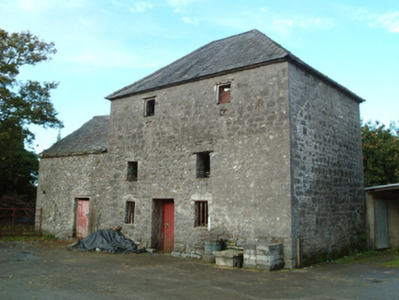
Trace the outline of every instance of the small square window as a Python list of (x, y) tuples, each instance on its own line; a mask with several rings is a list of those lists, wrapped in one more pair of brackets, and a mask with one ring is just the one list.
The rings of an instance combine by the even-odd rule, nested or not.
[(128, 162), (127, 173), (127, 181), (137, 181), (138, 179), (138, 162), (136, 161), (130, 161), (132, 162)]
[(210, 177), (210, 154), (211, 153), (207, 152), (196, 153), (196, 172), (197, 178), (206, 178)]
[(231, 92), (231, 84), (223, 84), (225, 85), (220, 85), (218, 89), (218, 104), (228, 103), (230, 102)]
[(208, 225), (208, 202), (206, 201), (196, 201), (195, 204), (195, 227), (207, 227)]
[(146, 99), (145, 102), (144, 112), (144, 116), (153, 116), (155, 113), (155, 98), (150, 98), (152, 99)]
[(131, 224), (135, 223), (135, 202), (133, 201), (127, 201), (126, 204), (126, 223)]

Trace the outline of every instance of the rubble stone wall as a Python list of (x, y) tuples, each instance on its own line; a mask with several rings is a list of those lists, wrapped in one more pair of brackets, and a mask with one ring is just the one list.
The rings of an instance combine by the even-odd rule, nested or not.
[(352, 99), (313, 76), (307, 74), (290, 64), (289, 73), (291, 124), (292, 166), (292, 201), (293, 239), (300, 238), (304, 261), (311, 256), (330, 256), (358, 246), (364, 242), (360, 238), (364, 233), (365, 208), (363, 178), (361, 136), (360, 127), (359, 104)]
[(76, 228), (76, 198), (89, 198), (90, 203), (89, 220), (89, 233), (101, 228), (102, 216), (106, 210), (113, 209), (107, 206), (108, 173), (108, 169), (106, 165), (106, 153), (50, 158), (40, 158), (38, 189), (37, 196), (37, 208), (43, 208), (42, 228), (45, 231), (55, 235), (59, 238), (66, 238), (74, 236)]
[[(110, 185), (112, 190), (109, 204), (117, 210), (117, 218), (122, 224), (126, 200), (136, 201), (136, 224), (123, 226), (124, 232), (144, 245), (151, 246), (151, 218), (154, 205), (153, 199), (175, 199), (175, 252), (184, 255), (201, 251), (204, 238), (222, 238), (230, 244), (241, 246), (249, 241), (279, 242), (286, 246), (286, 257), (290, 260), (291, 216), (290, 150), (287, 63), (281, 63), (176, 86), (112, 101), (110, 137), (108, 150), (112, 177)], [(207, 200), (209, 207), (209, 227), (195, 227), (195, 204), (196, 200)], [(196, 153), (210, 151), (210, 178), (196, 178)], [(231, 102), (217, 105), (217, 84), (231, 83)], [(127, 161), (138, 161), (138, 182), (126, 181)], [(143, 117), (145, 99), (155, 97), (155, 116)]]
[[(41, 159), (40, 166), (37, 207), (43, 207), (43, 229), (61, 237), (74, 236), (77, 196), (90, 198), (89, 232), (121, 226), (124, 234), (146, 247), (156, 246), (158, 219), (159, 200), (173, 198), (175, 207), (174, 255), (200, 257), (205, 239), (223, 239), (230, 248), (241, 248), (247, 244), (279, 243), (283, 245), (285, 267), (291, 268), (296, 266), (296, 244), (299, 237), (303, 259), (319, 255), (330, 255), (349, 248), (361, 242), (359, 238), (364, 228), (364, 206), (359, 106), (355, 101), (324, 82), (288, 63), (278, 63), (153, 91), (112, 101), (108, 145), (108, 153)], [(209, 218), (207, 227), (195, 227), (195, 201), (208, 201)], [(203, 152), (210, 153), (210, 176), (205, 178), (197, 178), (197, 154)], [(227, 83), (231, 85), (231, 103), (218, 104), (218, 85)], [(126, 201), (135, 201), (134, 224), (126, 224)], [(138, 162), (137, 181), (127, 181), (128, 165), (132, 161)], [(145, 100), (155, 98), (155, 115), (144, 116)]]

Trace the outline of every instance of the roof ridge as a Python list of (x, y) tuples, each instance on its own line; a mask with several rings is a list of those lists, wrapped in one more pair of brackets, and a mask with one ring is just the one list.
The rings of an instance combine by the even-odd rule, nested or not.
[(235, 35), (212, 41), (192, 51), (180, 58), (153, 72), (139, 80), (116, 91), (105, 97), (106, 99), (110, 99), (115, 95), (119, 94), (133, 86), (146, 81), (148, 79), (157, 73), (160, 73), (171, 65), (183, 60), (192, 54), (196, 52), (200, 52), (201, 50), (206, 48), (213, 44), (226, 40), (236, 38), (240, 36), (246, 35), (250, 33), (260, 34), (266, 37), (271, 41), (273, 42), (271, 39), (258, 30), (256, 29), (252, 29), (252, 30), (241, 33)]
[(359, 97), (329, 78), (308, 65), (285, 48), (263, 33), (255, 29), (224, 38), (212, 41), (180, 58), (158, 70), (135, 82), (118, 90), (105, 98), (111, 101), (133, 95), (147, 93), (161, 89), (211, 77), (219, 76), (240, 70), (259, 67), (264, 65), (288, 61), (312, 73), (326, 82), (338, 88), (358, 101), (365, 101)]

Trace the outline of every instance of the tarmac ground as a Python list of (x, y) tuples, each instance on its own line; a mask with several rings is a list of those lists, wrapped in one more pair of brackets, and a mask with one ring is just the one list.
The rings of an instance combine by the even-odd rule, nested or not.
[(278, 298), (305, 299), (399, 299), (399, 269), (383, 267), (371, 264), (348, 264), (332, 263), (305, 269), (285, 270), (271, 272), (256, 270), (220, 267), (205, 263), (201, 260), (185, 258), (177, 258), (164, 254), (151, 253), (133, 254), (112, 254), (92, 252), (69, 251), (66, 246), (72, 242), (59, 241), (41, 242), (0, 242), (0, 299), (108, 299), (255, 299)]

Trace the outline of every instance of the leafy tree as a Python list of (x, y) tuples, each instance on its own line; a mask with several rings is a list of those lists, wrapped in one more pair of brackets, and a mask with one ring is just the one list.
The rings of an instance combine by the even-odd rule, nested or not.
[(399, 182), (399, 141), (398, 137), (399, 133), (399, 128), (395, 126), (395, 123), (391, 123), (390, 128), (386, 128), (384, 124), (367, 122), (361, 129), (362, 133), (363, 159), (365, 182), (365, 187), (390, 184)]
[(25, 149), (25, 145), (31, 143), (34, 139), (34, 135), (28, 128), (30, 123), (52, 128), (62, 128), (62, 124), (50, 100), (50, 91), (58, 86), (56, 82), (46, 82), (42, 83), (33, 80), (21, 81), (17, 80), (17, 76), (20, 72), (20, 68), (25, 65), (33, 66), (41, 62), (50, 60), (52, 55), (57, 53), (53, 43), (45, 43), (29, 32), (9, 33), (0, 28), (0, 197), (11, 194), (31, 195), (38, 169), (38, 159), (36, 154)]

